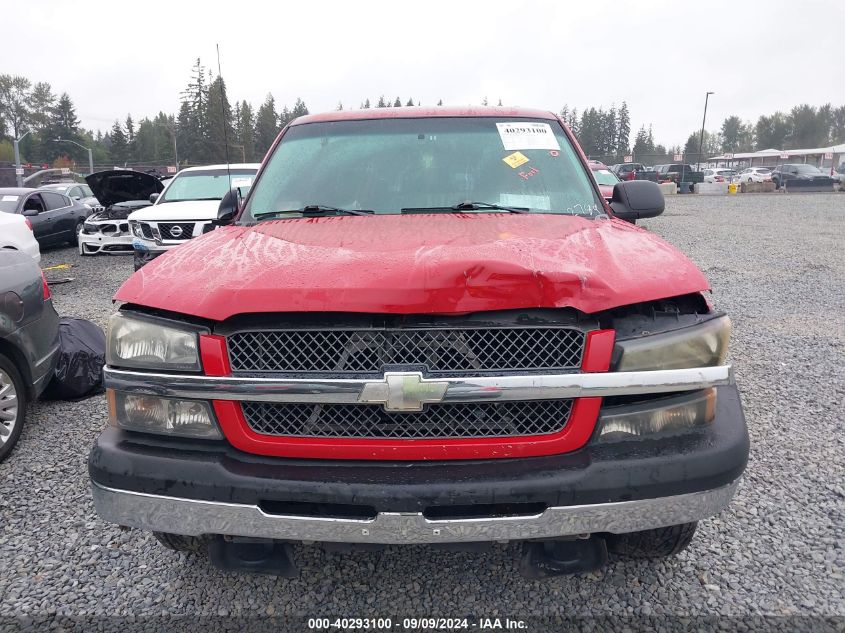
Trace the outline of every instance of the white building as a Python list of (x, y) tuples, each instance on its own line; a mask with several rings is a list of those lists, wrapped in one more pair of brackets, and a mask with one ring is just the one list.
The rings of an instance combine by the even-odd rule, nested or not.
[(778, 150), (780, 149), (767, 149), (755, 152), (742, 152), (715, 156), (707, 159), (711, 166), (739, 167), (760, 166), (766, 166), (773, 167), (780, 164), (789, 163), (806, 163), (814, 165), (822, 169), (836, 167), (845, 161), (845, 144), (820, 148)]

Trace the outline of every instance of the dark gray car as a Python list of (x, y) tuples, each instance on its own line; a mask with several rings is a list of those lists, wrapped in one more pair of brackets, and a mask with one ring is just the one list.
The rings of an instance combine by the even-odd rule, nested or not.
[(38, 266), (30, 256), (18, 251), (0, 250), (0, 462), (8, 455), (19, 438), (24, 421), (27, 402), (38, 397), (50, 382), (59, 352), (59, 318), (52, 304), (49, 289)]
[(76, 244), (85, 220), (92, 212), (91, 208), (60, 193), (54, 191), (38, 190), (30, 188), (0, 188), (0, 212), (15, 213), (27, 216), (32, 225), (35, 238), (42, 247), (66, 243)]

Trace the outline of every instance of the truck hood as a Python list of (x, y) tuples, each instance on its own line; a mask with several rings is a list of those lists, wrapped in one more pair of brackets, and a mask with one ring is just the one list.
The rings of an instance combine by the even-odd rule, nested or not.
[(590, 220), (573, 216), (484, 214), (351, 216), (268, 221), (252, 227), (234, 226), (221, 228), (163, 254), (130, 277), (114, 296), (117, 300), (219, 321), (240, 313), (295, 312), (435, 313), (448, 314), (535, 307), (572, 307), (586, 313), (710, 289), (705, 277), (685, 256), (655, 235), (620, 220)]
[(160, 193), (163, 189), (163, 185), (160, 180), (148, 174), (129, 170), (108, 170), (91, 174), (85, 179), (100, 204), (107, 207), (117, 203), (139, 200), (149, 200), (149, 196), (154, 193)]
[(216, 219), (220, 200), (187, 200), (186, 201), (164, 202), (158, 202), (152, 206), (132, 213), (129, 219), (133, 221), (173, 221), (196, 220), (210, 220)]

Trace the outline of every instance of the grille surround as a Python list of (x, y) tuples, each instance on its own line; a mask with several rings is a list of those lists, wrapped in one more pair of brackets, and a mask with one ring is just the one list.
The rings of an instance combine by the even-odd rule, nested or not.
[[(194, 233), (195, 223), (191, 222), (183, 223), (173, 222), (175, 223), (158, 223), (158, 229), (162, 239), (165, 240), (182, 241), (191, 239)], [(179, 236), (174, 236), (172, 233), (172, 229), (177, 226), (182, 230)]]
[(428, 375), (442, 376), (521, 371), (552, 371), (563, 372), (580, 370), (587, 332), (569, 326), (539, 326), (535, 327), (332, 329), (291, 329), (243, 331), (231, 334), (226, 338), (232, 373), (261, 374), (380, 375), (390, 367), (423, 368)]
[(350, 439), (436, 439), (506, 438), (548, 435), (563, 431), (571, 416), (574, 401), (569, 399), (457, 404), (440, 404), (426, 407), (422, 412), (402, 413), (387, 412), (381, 405), (276, 403), (262, 402), (242, 402), (242, 408), (245, 421), (252, 431), (265, 436), (282, 437)]

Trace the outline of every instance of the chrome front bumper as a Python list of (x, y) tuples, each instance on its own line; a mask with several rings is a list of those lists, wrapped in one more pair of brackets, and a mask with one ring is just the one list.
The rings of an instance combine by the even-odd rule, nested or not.
[(421, 513), (381, 512), (371, 519), (326, 518), (267, 514), (256, 505), (196, 500), (140, 493), (104, 487), (92, 482), (94, 504), (101, 518), (120, 525), (147, 530), (194, 536), (209, 534), (298, 541), (391, 544), (420, 544), (466, 542), (501, 542), (514, 540), (549, 539), (595, 533), (625, 533), (696, 521), (715, 515), (730, 503), (739, 482), (735, 481), (715, 489), (673, 496), (622, 502), (553, 507), (534, 515), (464, 519), (429, 520)]

